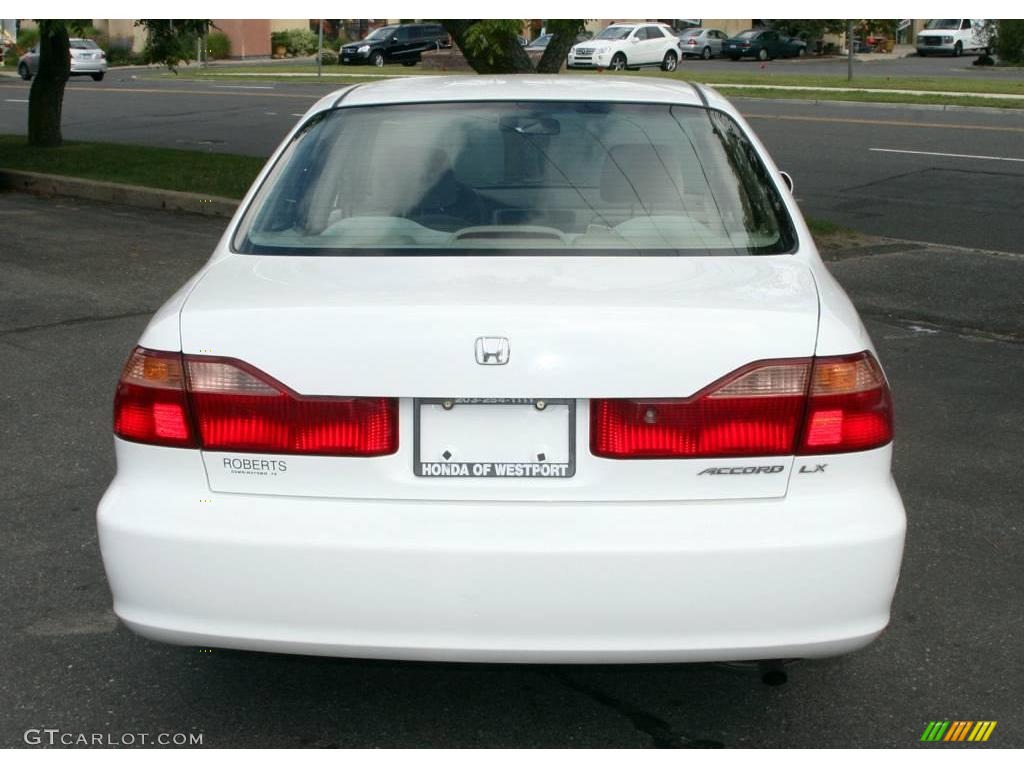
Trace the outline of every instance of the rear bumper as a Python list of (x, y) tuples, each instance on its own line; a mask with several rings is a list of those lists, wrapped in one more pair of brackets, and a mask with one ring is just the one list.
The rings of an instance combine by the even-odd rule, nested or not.
[(903, 506), (888, 473), (888, 447), (875, 452), (886, 469), (880, 480), (839, 494), (814, 491), (813, 484), (784, 498), (749, 501), (615, 503), (376, 501), (210, 493), (198, 452), (135, 446), (154, 460), (125, 467), (119, 446), (120, 472), (98, 506), (100, 543), (117, 615), (139, 634), (166, 642), (278, 652), (395, 659), (526, 662), (662, 662), (829, 656), (864, 647), (886, 627), (901, 560), (905, 525)]
[(72, 62), (70, 70), (71, 74), (89, 74), (106, 73), (108, 66), (105, 61), (86, 61), (81, 62)]

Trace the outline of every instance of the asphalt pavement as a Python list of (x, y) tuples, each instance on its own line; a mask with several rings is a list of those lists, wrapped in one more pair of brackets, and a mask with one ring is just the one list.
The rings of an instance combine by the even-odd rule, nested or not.
[[(56, 728), (70, 734), (199, 733), (207, 747), (377, 746), (726, 747), (904, 747), (964, 749), (1023, 746), (1024, 564), (1020, 511), (1024, 485), (1019, 465), (1024, 446), (1023, 256), (889, 241), (872, 242), (828, 253), (829, 265), (864, 313), (893, 385), (896, 405), (895, 475), (910, 517), (906, 554), (890, 629), (868, 649), (844, 657), (795, 663), (786, 686), (766, 687), (748, 670), (712, 665), (587, 666), (481, 665), (371, 662), (168, 647), (134, 636), (114, 619), (95, 537), (95, 506), (115, 470), (109, 424), (112, 393), (121, 365), (153, 310), (206, 259), (225, 225), (221, 220), (63, 199), (45, 200), (8, 192), (0, 195), (0, 318), (2, 467), (0, 562), (0, 746), (20, 746), (28, 729)], [(995, 720), (999, 722), (987, 744), (923, 744), (918, 740), (930, 719)]]
[[(779, 165), (793, 176), (804, 213), (867, 233), (969, 247), (1024, 252), (1024, 201), (1019, 193), (1024, 181), (1024, 110), (962, 109), (944, 111), (935, 107), (734, 98), (734, 102), (751, 123)], [(68, 83), (64, 105), (64, 136), (70, 140), (108, 141), (259, 156), (269, 155), (309, 105), (343, 83), (217, 82), (190, 80), (144, 80), (133, 70), (112, 72), (102, 83), (79, 79)], [(23, 133), (27, 122), (28, 83), (0, 78), (0, 133)], [(759, 65), (748, 62), (712, 61), (688, 63), (713, 83), (715, 72)], [(834, 66), (834, 62), (773, 61), (777, 71), (805, 71), (807, 67)], [(965, 59), (928, 59), (928, 66), (965, 67)], [(865, 68), (903, 65), (908, 61), (864, 64)]]

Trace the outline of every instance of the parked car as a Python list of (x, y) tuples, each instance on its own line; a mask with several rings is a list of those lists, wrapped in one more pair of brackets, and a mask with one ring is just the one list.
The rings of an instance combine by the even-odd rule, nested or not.
[[(539, 36), (532, 41), (528, 42), (523, 46), (526, 51), (531, 52), (543, 52), (547, 47), (553, 37), (552, 33), (546, 33)], [(575, 40), (576, 44), (584, 42), (592, 38), (592, 34), (584, 32), (576, 35)]]
[(955, 57), (968, 50), (977, 51), (984, 47), (976, 31), (983, 21), (972, 19), (932, 19), (927, 22), (922, 32), (916, 36), (916, 51), (920, 57), (935, 53), (945, 53)]
[(890, 472), (893, 429), (890, 389), (855, 307), (821, 261), (785, 178), (734, 106), (712, 90), (679, 81), (562, 76), (550, 79), (434, 77), (368, 83), (324, 96), (299, 121), (260, 174), (211, 258), (151, 319), (123, 369), (113, 405), (117, 472), (98, 507), (99, 542), (118, 617), (145, 637), (186, 645), (369, 658), (521, 662), (667, 662), (821, 657), (861, 649), (886, 628), (900, 567), (906, 516)]
[(370, 64), (380, 67), (387, 63), (401, 63), (407, 66), (411, 66), (419, 62), (424, 51), (451, 47), (451, 38), (440, 24), (424, 23), (420, 24), (406, 24), (381, 27), (368, 34), (363, 40), (343, 45), (340, 50), (339, 63), (344, 64)]
[(728, 56), (731, 60), (736, 61), (743, 57), (754, 57), (761, 61), (765, 61), (783, 56), (785, 49), (783, 37), (779, 32), (769, 29), (749, 29), (727, 39), (723, 44), (723, 55)]
[(679, 40), (679, 48), (682, 56), (698, 56), (706, 60), (721, 55), (723, 42), (728, 38), (728, 34), (718, 29), (697, 27), (684, 29), (678, 34)]
[(642, 24), (616, 24), (605, 28), (591, 40), (575, 45), (570, 51), (567, 58), (567, 68), (599, 68), (615, 70), (633, 69), (655, 66), (665, 71), (675, 71), (679, 57), (678, 39), (670, 28), (663, 24), (646, 23)]
[[(96, 81), (102, 80), (108, 67), (105, 53), (92, 39), (71, 38), (69, 42), (70, 58), (70, 75), (75, 76), (89, 75)], [(38, 73), (39, 61), (39, 48), (37, 44), (19, 58), (17, 72), (23, 80), (30, 80)]]
[(807, 51), (807, 42), (797, 37), (788, 36), (782, 35), (782, 57), (789, 58), (795, 57), (800, 58), (805, 56)]

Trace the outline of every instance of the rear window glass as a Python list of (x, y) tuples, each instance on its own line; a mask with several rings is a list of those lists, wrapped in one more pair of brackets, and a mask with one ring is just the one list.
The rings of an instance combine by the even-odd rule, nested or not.
[(726, 114), (693, 106), (553, 102), (479, 102), (340, 108), (317, 117), (290, 143), (246, 213), (233, 242), (238, 252), (268, 254), (312, 254), (519, 251), (683, 253), (783, 253), (795, 247), (794, 228), (759, 156), (739, 127)]

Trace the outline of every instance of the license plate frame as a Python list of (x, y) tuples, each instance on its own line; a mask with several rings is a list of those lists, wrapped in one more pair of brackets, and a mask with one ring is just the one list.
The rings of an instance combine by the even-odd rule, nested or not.
[[(427, 479), (438, 479), (455, 478), (541, 480), (565, 479), (574, 477), (576, 469), (576, 401), (569, 398), (414, 398), (413, 403), (413, 471), (415, 476)], [(440, 462), (422, 462), (421, 457), (422, 426), (421, 421), (422, 406), (451, 404), (455, 407), (470, 407), (481, 405), (535, 406), (539, 401), (549, 405), (563, 405), (567, 407), (567, 462), (501, 462), (489, 461), (443, 462), (444, 467), (465, 467), (465, 472), (438, 474), (427, 467), (441, 466)], [(504, 473), (498, 470), (504, 466)]]

